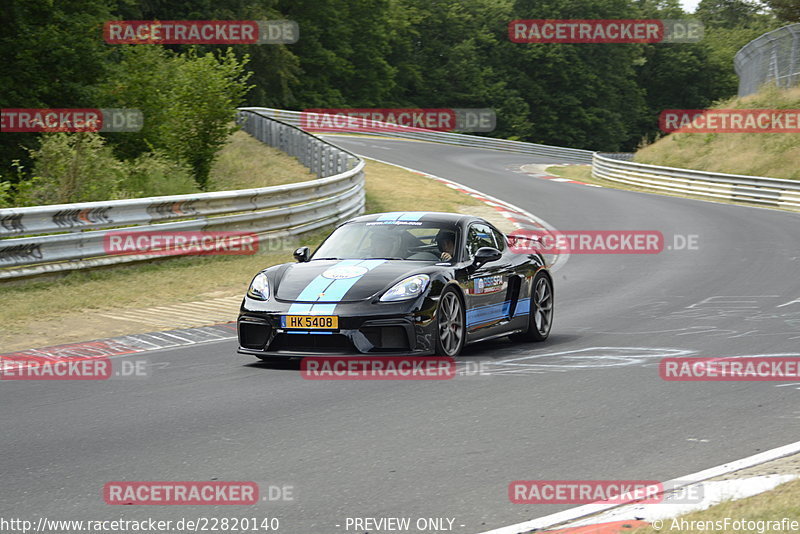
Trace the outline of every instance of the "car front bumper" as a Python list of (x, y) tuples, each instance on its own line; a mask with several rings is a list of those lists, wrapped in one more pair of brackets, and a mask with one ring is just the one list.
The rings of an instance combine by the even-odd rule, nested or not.
[(266, 303), (245, 297), (237, 323), (239, 346), (238, 353), (261, 357), (298, 357), (318, 355), (345, 355), (360, 354), (381, 355), (434, 354), (436, 329), (434, 317), (435, 302), (427, 298), (421, 298), (414, 302), (385, 303), (377, 304), (362, 302), (338, 303), (335, 312), (340, 328), (328, 331), (282, 328), (281, 317), (288, 314), (291, 303)]

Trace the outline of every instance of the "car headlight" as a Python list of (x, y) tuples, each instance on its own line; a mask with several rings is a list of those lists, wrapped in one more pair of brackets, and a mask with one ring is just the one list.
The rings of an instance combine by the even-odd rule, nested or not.
[(383, 294), (379, 301), (398, 301), (413, 298), (421, 295), (429, 283), (430, 277), (424, 274), (419, 274), (407, 278), (399, 282)]
[(260, 300), (269, 300), (270, 294), (269, 284), (265, 273), (260, 273), (255, 276), (250, 285), (247, 294), (249, 297)]

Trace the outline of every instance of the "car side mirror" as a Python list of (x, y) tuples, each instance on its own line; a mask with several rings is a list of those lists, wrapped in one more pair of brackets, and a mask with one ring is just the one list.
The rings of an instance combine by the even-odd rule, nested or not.
[(475, 256), (473, 260), (473, 265), (476, 268), (481, 266), (484, 264), (496, 261), (502, 257), (502, 253), (498, 250), (492, 247), (481, 247), (476, 251)]
[(294, 257), (297, 262), (308, 262), (310, 257), (310, 249), (306, 245), (295, 250), (293, 254)]

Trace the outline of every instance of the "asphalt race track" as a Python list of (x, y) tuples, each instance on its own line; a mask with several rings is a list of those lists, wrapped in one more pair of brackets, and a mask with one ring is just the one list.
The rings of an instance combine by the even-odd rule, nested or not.
[[(442, 176), (516, 204), (561, 230), (659, 230), (671, 246), (675, 235), (697, 235), (698, 250), (668, 250), (656, 255), (573, 255), (556, 273), (556, 317), (551, 339), (543, 344), (516, 344), (504, 339), (468, 348), (463, 362), (483, 362), (485, 374), (444, 381), (306, 381), (293, 366), (268, 367), (235, 353), (234, 340), (147, 353), (146, 358), (158, 366), (149, 378), (90, 382), (42, 381), (0, 383), (0, 499), (5, 515), (33, 519), (171, 519), (207, 517), (279, 517), (281, 533), (344, 533), (347, 517), (452, 518), (454, 532), (471, 534), (563, 510), (571, 505), (519, 505), (508, 502), (507, 487), (513, 480), (606, 479), (667, 480), (793, 442), (800, 436), (800, 386), (777, 382), (667, 382), (658, 377), (658, 362), (662, 357), (800, 354), (800, 215), (550, 181), (514, 172), (520, 165), (547, 161), (508, 153), (406, 141), (335, 137), (333, 141), (355, 152)], [(292, 488), (292, 501), (266, 501), (254, 506), (108, 506), (101, 497), (104, 483), (122, 480), (243, 480)]]

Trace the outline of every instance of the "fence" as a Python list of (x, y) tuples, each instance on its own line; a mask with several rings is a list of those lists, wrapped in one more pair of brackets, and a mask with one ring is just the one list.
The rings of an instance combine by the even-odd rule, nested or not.
[(92, 202), (22, 208), (0, 209), (0, 253), (0, 280), (118, 263), (148, 260), (164, 256), (149, 254), (108, 256), (104, 248), (105, 237), (110, 232), (124, 227), (126, 232), (179, 231), (235, 231), (256, 233), (261, 241), (299, 234), (343, 221), (364, 211), (364, 162), (355, 155), (290, 125), (278, 122), (261, 113), (241, 109), (237, 118), (243, 129), (258, 139), (295, 157), (321, 178), (312, 181), (254, 189), (100, 202)]
[[(634, 153), (596, 153), (589, 151), (451, 133), (429, 131), (412, 128), (404, 129), (391, 124), (385, 131), (370, 131), (369, 134), (436, 142), (468, 147), (510, 151), (539, 157), (544, 156), (563, 162), (591, 163), (593, 176), (620, 183), (661, 191), (770, 206), (794, 210), (800, 207), (800, 181), (689, 170), (636, 163), (632, 161)], [(301, 112), (266, 108), (247, 108), (261, 112), (283, 121), (297, 125), (301, 124)]]
[(751, 203), (800, 211), (800, 181), (718, 173), (649, 165), (616, 159), (605, 154), (595, 153), (592, 168), (592, 175), (597, 178), (660, 191), (739, 202)]
[(738, 51), (734, 59), (734, 67), (740, 79), (738, 93), (739, 97), (747, 96), (758, 91), (760, 87), (766, 83), (774, 83), (777, 87), (787, 88), (800, 84), (800, 23), (783, 27), (763, 35), (750, 42)]
[[(377, 135), (407, 139), (421, 140), (466, 147), (499, 150), (530, 155), (549, 157), (560, 162), (583, 163), (591, 163), (593, 152), (589, 150), (575, 149), (478, 136), (428, 130), (386, 124), (386, 131), (370, 131), (369, 135)], [(256, 111), (295, 126), (300, 126), (302, 113), (298, 111), (291, 111), (269, 108), (242, 108), (247, 110)]]
[[(257, 233), (262, 240), (298, 234), (343, 221), (364, 211), (364, 161), (353, 154), (284, 122), (299, 124), (300, 112), (261, 108), (243, 108), (236, 117), (243, 129), (258, 139), (297, 158), (320, 178), (312, 181), (255, 189), (113, 201), (7, 209), (0, 210), (0, 280), (44, 273), (92, 267), (115, 263), (153, 259), (156, 255), (108, 256), (104, 250), (104, 237), (114, 228), (135, 232), (156, 231), (236, 231)], [(588, 151), (458, 134), (413, 129), (402, 131), (394, 130), (383, 135), (548, 157), (558, 162), (592, 163), (592, 176), (615, 182), (661, 191), (770, 206), (800, 211), (800, 181), (707, 172), (642, 164), (630, 161), (631, 154), (601, 154)]]

